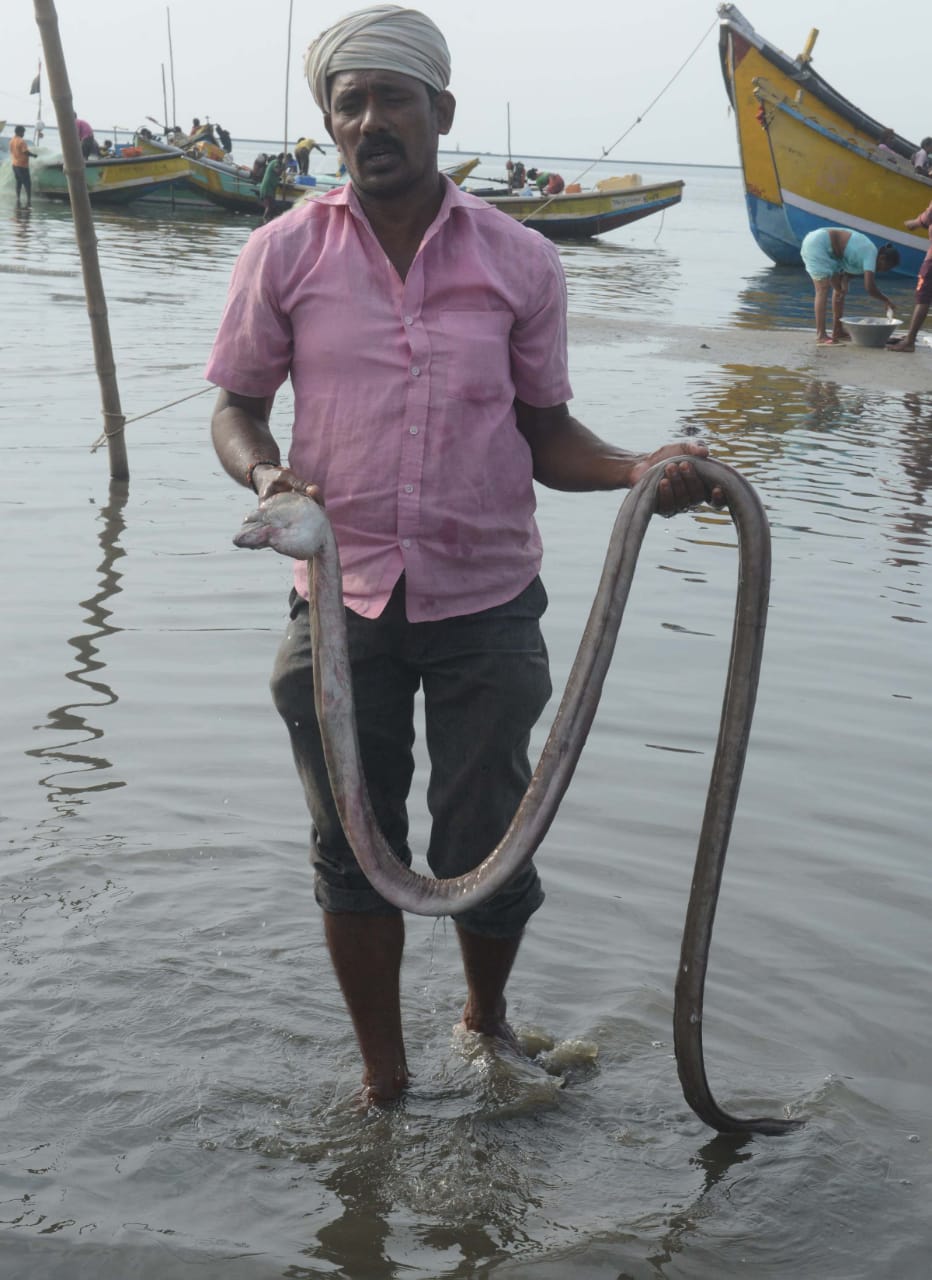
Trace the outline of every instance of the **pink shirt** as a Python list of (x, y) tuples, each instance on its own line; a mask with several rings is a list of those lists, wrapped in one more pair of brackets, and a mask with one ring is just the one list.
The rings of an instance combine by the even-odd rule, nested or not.
[(87, 122), (79, 118), (75, 118), (75, 124), (79, 140), (82, 141), (86, 138), (92, 136), (93, 132), (92, 126)]
[[(572, 395), (567, 373), (565, 280), (556, 250), (544, 238), (447, 181), (441, 210), (427, 231), (404, 282), (385, 256), (350, 185), (318, 197), (252, 233), (238, 261), (205, 377), (231, 392), (253, 397), (270, 397), (291, 374), (295, 409), (289, 464), (298, 475), (319, 485), (339, 543), (346, 604), (362, 616), (378, 617), (403, 571), (409, 620), (433, 620), (475, 612), (512, 599), (535, 577), (541, 562), (529, 446), (515, 425), (514, 397), (540, 408), (563, 403)], [(305, 565), (296, 562), (295, 588), (307, 596)]]

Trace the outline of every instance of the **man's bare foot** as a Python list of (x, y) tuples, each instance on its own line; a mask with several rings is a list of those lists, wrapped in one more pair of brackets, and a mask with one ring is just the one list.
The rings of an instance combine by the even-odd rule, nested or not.
[(360, 1097), (361, 1104), (366, 1108), (388, 1106), (398, 1102), (407, 1090), (409, 1083), (409, 1076), (406, 1069), (400, 1069), (382, 1076), (374, 1072), (365, 1072)]
[(842, 326), (835, 328), (833, 328), (832, 337), (835, 342), (852, 342), (851, 333)]
[(826, 334), (827, 335), (817, 335), (816, 340), (816, 345), (837, 345), (834, 339)]
[(518, 1056), (526, 1056), (524, 1049), (509, 1022), (504, 1018), (486, 1021), (480, 1025), (471, 1025), (465, 1018), (453, 1029), (458, 1032), (472, 1032), (493, 1043), (494, 1047), (501, 1047)]
[(914, 342), (905, 337), (896, 341), (890, 342), (886, 345), (886, 349), (891, 351), (906, 352), (914, 352), (915, 348)]

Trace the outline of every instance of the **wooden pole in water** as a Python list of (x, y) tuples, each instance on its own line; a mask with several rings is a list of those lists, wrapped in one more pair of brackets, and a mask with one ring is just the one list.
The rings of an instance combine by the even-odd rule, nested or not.
[(57, 14), (53, 0), (34, 0), (35, 15), (42, 41), (51, 95), (55, 109), (69, 191), (75, 234), (80, 256), (100, 389), (112, 480), (126, 480), (129, 476), (125, 444), (124, 417), (121, 408), (109, 330), (106, 302), (100, 271), (96, 237), (88, 192), (84, 159), (77, 133), (72, 96), (59, 31)]

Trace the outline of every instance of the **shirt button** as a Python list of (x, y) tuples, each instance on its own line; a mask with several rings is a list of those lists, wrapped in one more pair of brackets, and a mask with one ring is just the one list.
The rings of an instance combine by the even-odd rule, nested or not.
[(412, 376), (417, 377), (419, 376), (421, 371), (419, 366), (413, 365), (410, 370)]
[(407, 538), (402, 540), (402, 546), (405, 548), (410, 548), (411, 544), (411, 540)]
[(414, 486), (409, 483), (404, 485), (404, 492), (409, 494), (413, 492)]
[(412, 435), (418, 435), (419, 428), (415, 425), (411, 425), (409, 428), (409, 433)]
[(404, 315), (404, 322), (407, 326), (413, 324), (413, 317), (410, 315)]

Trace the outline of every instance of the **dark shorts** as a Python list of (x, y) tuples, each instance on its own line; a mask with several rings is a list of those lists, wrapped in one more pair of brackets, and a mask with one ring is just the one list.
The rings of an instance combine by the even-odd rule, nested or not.
[[(548, 601), (542, 583), (536, 578), (515, 600), (479, 613), (435, 622), (411, 623), (405, 618), (403, 577), (380, 618), (366, 619), (347, 609), (348, 641), (362, 763), (375, 814), (387, 840), (399, 858), (409, 866), (407, 799), (414, 771), (414, 699), (419, 687), (424, 693), (426, 743), (431, 765), (426, 799), (432, 822), (426, 861), (436, 876), (451, 877), (475, 868), (500, 841), (524, 795), (531, 773), (528, 752), (530, 733), (551, 694), (548, 658), (539, 623)], [(307, 603), (292, 591), (291, 619), (277, 657), (271, 681), (273, 699), (289, 730), (296, 765), (312, 819), (311, 853), (317, 902), (327, 911), (394, 914), (396, 910), (371, 888), (348, 845), (331, 794), (314, 707), (312, 662)], [(538, 876), (532, 862), (491, 900), (456, 916), (470, 932), (497, 937), (515, 937), (544, 899)]]
[(31, 180), (29, 167), (23, 166), (16, 166), (12, 166), (16, 187), (16, 194), (18, 195), (21, 189), (31, 194)]
[(916, 290), (916, 300), (918, 304), (928, 305), (932, 304), (932, 257), (926, 257), (920, 267)]

